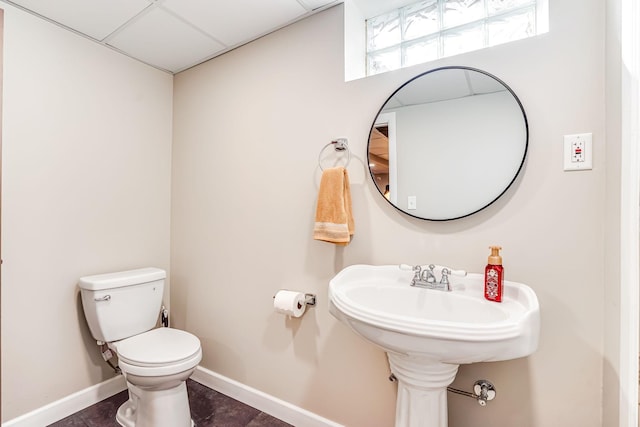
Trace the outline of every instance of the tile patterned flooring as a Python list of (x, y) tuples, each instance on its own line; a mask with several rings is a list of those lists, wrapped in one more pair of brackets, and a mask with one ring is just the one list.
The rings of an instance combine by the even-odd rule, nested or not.
[[(197, 427), (292, 427), (292, 426), (269, 415), (213, 390), (192, 380), (188, 380), (187, 385), (192, 418)], [(115, 419), (117, 408), (129, 398), (126, 390), (113, 396), (59, 421), (47, 427), (120, 427)]]

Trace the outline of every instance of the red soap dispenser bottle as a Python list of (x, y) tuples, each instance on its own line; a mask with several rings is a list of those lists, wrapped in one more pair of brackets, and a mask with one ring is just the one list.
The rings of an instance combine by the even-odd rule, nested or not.
[(484, 284), (484, 295), (486, 300), (497, 302), (502, 302), (503, 284), (504, 279), (503, 274), (502, 258), (500, 255), (501, 246), (490, 246), (491, 252), (490, 256), (488, 258), (488, 263), (485, 269)]

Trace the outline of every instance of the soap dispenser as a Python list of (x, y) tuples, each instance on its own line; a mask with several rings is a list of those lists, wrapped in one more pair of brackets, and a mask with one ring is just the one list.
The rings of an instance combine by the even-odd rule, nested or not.
[(497, 302), (501, 302), (502, 300), (504, 278), (503, 273), (502, 258), (500, 255), (501, 246), (490, 246), (491, 252), (490, 256), (488, 258), (488, 263), (485, 269), (484, 284), (484, 295), (486, 300)]

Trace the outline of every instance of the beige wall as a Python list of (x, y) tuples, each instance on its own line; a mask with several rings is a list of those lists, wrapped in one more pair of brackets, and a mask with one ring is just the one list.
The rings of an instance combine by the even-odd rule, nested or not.
[[(353, 263), (439, 263), (478, 272), (485, 266), (488, 244), (503, 245), (507, 279), (526, 282), (537, 291), (543, 312), (540, 350), (529, 359), (461, 367), (454, 386), (468, 390), (475, 379), (486, 378), (495, 383), (499, 397), (483, 410), (473, 400), (450, 394), (450, 427), (484, 424), (498, 427), (615, 425), (615, 401), (602, 423), (603, 337), (606, 324), (607, 348), (616, 347), (615, 296), (607, 299), (608, 321), (604, 323), (604, 245), (615, 249), (616, 239), (604, 241), (605, 224), (616, 220), (616, 208), (605, 212), (605, 202), (616, 202), (617, 162), (605, 159), (604, 3), (597, 0), (553, 2), (549, 35), (344, 84), (341, 5), (176, 76), (173, 97), (173, 175), (170, 183), (172, 78), (5, 5), (4, 130), (3, 134), (2, 417), (5, 421), (110, 377), (86, 328), (76, 290), (78, 276), (145, 265), (169, 268), (169, 215), (171, 211), (171, 290), (173, 324), (198, 334), (204, 346), (203, 366), (349, 426), (391, 426), (394, 414), (395, 386), (387, 381), (388, 367), (384, 353), (356, 337), (327, 313), (327, 281), (340, 269)], [(481, 68), (503, 79), (517, 93), (528, 115), (531, 139), (527, 163), (520, 178), (501, 200), (476, 216), (448, 223), (423, 222), (404, 216), (383, 202), (364, 168), (367, 133), (379, 106), (400, 83), (419, 72), (441, 65), (465, 65)], [(351, 245), (342, 249), (310, 239), (319, 176), (317, 154), (330, 139), (348, 136), (353, 154), (350, 168), (357, 232)], [(590, 172), (562, 172), (562, 135), (579, 132), (594, 132), (594, 169)], [(320, 303), (301, 319), (287, 320), (271, 311), (272, 294), (281, 287), (318, 293)], [(615, 356), (605, 362), (604, 385), (615, 391)], [(607, 143), (607, 156), (615, 155), (618, 148)], [(616, 120), (615, 112), (607, 111), (607, 120)], [(617, 135), (607, 127), (607, 138)], [(615, 223), (606, 229), (615, 234)]]
[[(203, 366), (348, 426), (391, 426), (394, 415), (395, 387), (387, 381), (388, 367), (384, 353), (355, 336), (327, 313), (327, 281), (340, 269), (353, 263), (438, 263), (477, 272), (484, 268), (489, 244), (502, 244), (507, 279), (525, 282), (536, 290), (541, 304), (542, 327), (539, 351), (531, 357), (507, 362), (462, 366), (454, 386), (468, 390), (476, 379), (487, 378), (496, 385), (499, 397), (484, 409), (471, 399), (450, 394), (450, 426), (491, 425), (497, 427), (602, 426), (605, 177), (604, 2), (596, 0), (566, 0), (552, 3), (549, 34), (396, 72), (344, 83), (341, 5), (176, 76), (174, 84), (174, 122), (172, 196), (171, 292), (175, 324), (197, 334), (203, 342)], [(379, 107), (402, 81), (432, 67), (456, 64), (481, 68), (503, 79), (518, 95), (528, 115), (531, 136), (527, 164), (515, 185), (495, 204), (473, 217), (446, 223), (425, 222), (404, 216), (382, 201), (367, 173), (365, 155), (368, 130)], [(352, 152), (351, 175), (356, 229), (355, 240), (344, 249), (310, 239), (319, 177), (317, 155), (329, 140), (348, 136)], [(594, 170), (587, 172), (562, 171), (562, 135), (592, 131), (594, 140)], [(271, 311), (272, 294), (281, 287), (317, 293), (319, 304), (301, 319), (289, 320)]]
[(83, 275), (144, 266), (169, 267), (169, 237), (172, 77), (4, 4), (5, 13), (2, 224), (2, 404), (2, 420), (8, 420), (111, 377), (86, 327), (76, 287), (77, 279)]

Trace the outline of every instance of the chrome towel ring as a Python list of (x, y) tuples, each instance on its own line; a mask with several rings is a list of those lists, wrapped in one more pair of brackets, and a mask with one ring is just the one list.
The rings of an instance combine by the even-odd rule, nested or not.
[(318, 159), (318, 164), (321, 170), (324, 170), (321, 163), (323, 153), (328, 147), (333, 146), (335, 151), (344, 152), (345, 150), (347, 155), (344, 167), (347, 168), (350, 162), (351, 156), (350, 151), (348, 146), (348, 142), (347, 138), (339, 138), (333, 141), (332, 141), (323, 147), (319, 154)]

